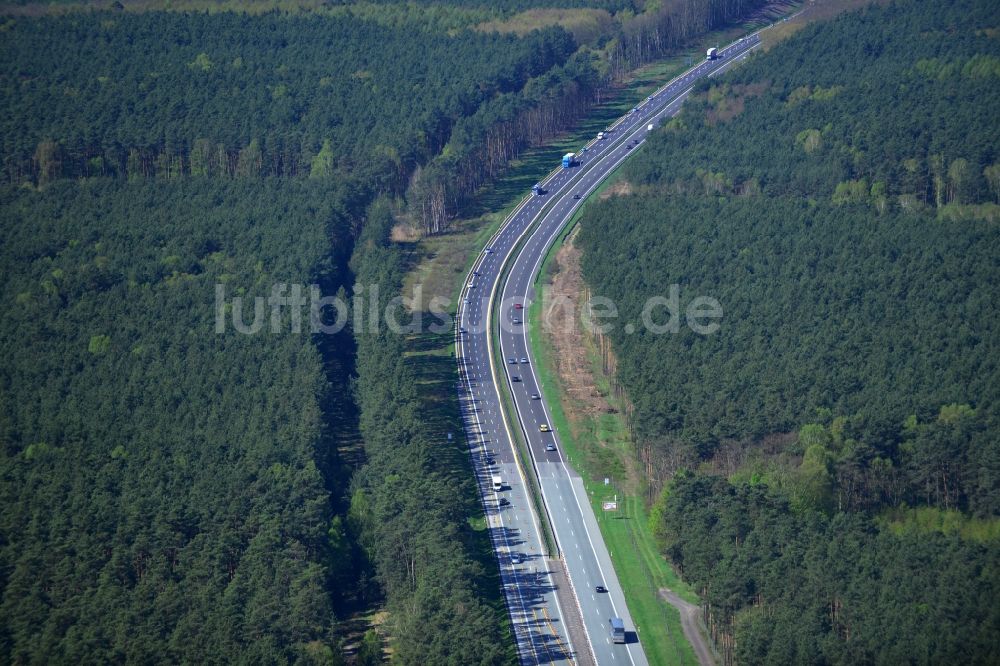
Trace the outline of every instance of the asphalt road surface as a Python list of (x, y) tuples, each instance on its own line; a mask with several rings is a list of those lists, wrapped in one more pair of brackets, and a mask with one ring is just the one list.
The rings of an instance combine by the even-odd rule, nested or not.
[[(649, 127), (676, 113), (696, 79), (721, 71), (759, 45), (759, 36), (752, 35), (721, 49), (717, 60), (705, 61), (676, 78), (611, 126), (604, 139), (590, 142), (574, 167), (557, 170), (542, 182), (546, 194), (525, 198), (492, 239), (469, 274), (459, 309), (456, 353), (461, 377), (459, 392), (470, 443), (522, 664), (568, 663), (577, 654), (591, 653), (598, 664), (647, 664), (646, 658), (627, 607), (623, 593), (580, 478), (563, 460), (558, 433), (547, 431), (552, 419), (539, 388), (524, 318), (534, 297), (533, 282), (548, 248), (585, 198), (644, 140)], [(544, 509), (551, 523), (572, 590), (557, 590), (543, 554), (539, 522), (530, 505), (526, 474), (537, 474), (543, 495)], [(519, 466), (501, 410), (501, 389), (514, 395), (516, 427), (522, 428), (532, 457)], [(562, 606), (576, 604), (586, 629), (586, 639), (573, 642), (564, 624)], [(626, 628), (626, 644), (612, 644), (609, 618), (622, 617)], [(499, 327), (502, 367), (493, 367), (489, 329)], [(493, 490), (492, 476), (500, 476), (503, 490)]]

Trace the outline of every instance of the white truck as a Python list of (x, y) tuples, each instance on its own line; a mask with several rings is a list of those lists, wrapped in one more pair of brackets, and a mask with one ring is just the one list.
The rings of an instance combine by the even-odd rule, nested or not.
[(706, 55), (706, 60), (714, 60), (718, 58), (718, 47), (712, 47), (707, 50)]
[(624, 623), (622, 619), (617, 617), (609, 618), (609, 621), (611, 632), (612, 642), (620, 644), (626, 643), (626, 639)]
[(496, 492), (501, 492), (503, 488), (503, 484), (501, 476), (497, 475), (493, 475), (492, 478), (493, 490)]

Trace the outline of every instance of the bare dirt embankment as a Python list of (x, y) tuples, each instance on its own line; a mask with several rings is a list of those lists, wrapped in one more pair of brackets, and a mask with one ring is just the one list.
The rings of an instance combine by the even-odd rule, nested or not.
[(577, 402), (573, 411), (576, 416), (584, 415), (595, 416), (610, 409), (610, 405), (599, 392), (591, 372), (586, 352), (587, 347), (578, 317), (585, 297), (585, 288), (579, 264), (581, 252), (573, 243), (574, 233), (557, 252), (554, 259), (551, 281), (544, 302), (543, 330), (550, 341), (556, 353), (554, 359), (557, 372), (565, 392)]
[(627, 493), (638, 493), (640, 469), (634, 456), (622, 455), (621, 442), (593, 436), (602, 418), (617, 411), (599, 385), (594, 373), (594, 359), (597, 341), (581, 324), (582, 311), (590, 295), (583, 279), (580, 264), (581, 251), (574, 245), (575, 231), (556, 252), (549, 273), (550, 282), (544, 287), (542, 326), (542, 332), (551, 351), (551, 358), (561, 389), (561, 402), (575, 440), (581, 444), (585, 467), (592, 470), (605, 469), (609, 460), (614, 458), (623, 469), (624, 477), (620, 479)]
[(613, 196), (627, 196), (633, 194), (633, 188), (630, 182), (623, 179), (619, 179), (598, 195), (601, 200), (605, 200)]

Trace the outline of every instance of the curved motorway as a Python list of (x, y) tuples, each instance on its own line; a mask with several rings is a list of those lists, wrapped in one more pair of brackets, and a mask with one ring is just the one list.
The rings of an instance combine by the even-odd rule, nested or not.
[[(526, 198), (509, 216), (472, 267), (459, 307), (456, 352), (461, 377), (459, 392), (466, 427), (521, 662), (526, 664), (583, 663), (645, 665), (647, 661), (581, 480), (563, 459), (558, 433), (544, 431), (552, 419), (534, 372), (534, 359), (524, 318), (534, 297), (533, 283), (546, 252), (586, 198), (645, 139), (649, 125), (677, 112), (696, 79), (719, 72), (760, 45), (757, 33), (721, 49), (717, 60), (702, 62), (664, 86), (629, 114), (615, 122), (606, 138), (590, 142), (577, 166), (552, 172), (543, 182), (545, 194)], [(544, 504), (559, 550), (559, 558), (546, 558), (538, 520), (531, 503), (526, 474), (537, 475)], [(515, 455), (510, 428), (503, 416), (501, 390), (512, 394), (515, 413), (510, 415), (513, 426), (521, 429), (532, 459), (524, 462)], [(609, 620), (613, 616), (625, 620), (626, 645), (612, 644)], [(492, 363), (494, 348), (491, 330), (499, 330), (501, 363)], [(501, 477), (502, 491), (493, 491), (493, 476)]]

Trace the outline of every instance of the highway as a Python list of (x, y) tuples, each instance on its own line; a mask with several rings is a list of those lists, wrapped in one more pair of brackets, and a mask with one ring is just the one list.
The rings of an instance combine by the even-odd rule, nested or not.
[[(504, 589), (522, 664), (544, 664), (577, 661), (588, 663), (645, 665), (647, 661), (581, 479), (564, 461), (558, 433), (549, 431), (551, 414), (540, 389), (528, 337), (527, 309), (535, 297), (533, 283), (548, 249), (588, 195), (644, 141), (649, 127), (676, 113), (696, 79), (719, 72), (760, 45), (756, 33), (721, 49), (717, 60), (704, 61), (668, 83), (630, 113), (615, 122), (604, 139), (589, 142), (576, 167), (555, 170), (542, 183), (546, 194), (526, 198), (508, 217), (472, 267), (459, 305), (455, 347), (460, 373), (459, 395), (492, 539), (499, 560)], [(538, 517), (533, 513), (525, 474), (537, 475), (545, 507), (558, 545), (561, 562), (545, 560)], [(512, 394), (515, 414), (510, 415), (528, 443), (532, 460), (519, 460), (514, 453), (512, 435), (502, 414), (501, 390)], [(626, 630), (626, 644), (612, 644), (609, 618), (622, 617)], [(493, 340), (489, 332), (499, 329), (501, 363), (492, 364)], [(568, 618), (581, 618), (585, 636), (568, 630)], [(494, 493), (490, 476), (500, 475), (505, 489)], [(571, 589), (560, 589), (556, 582), (564, 570)]]

